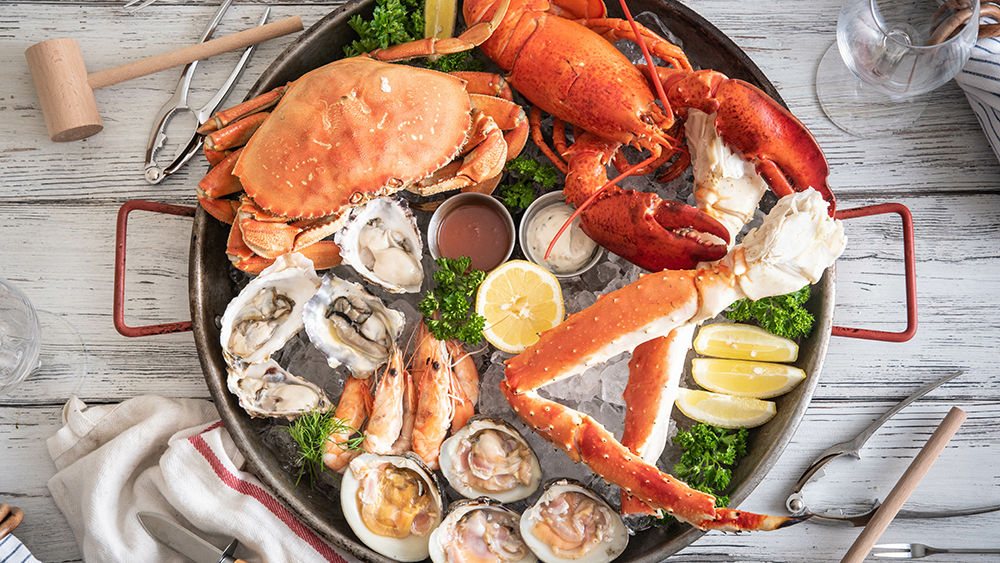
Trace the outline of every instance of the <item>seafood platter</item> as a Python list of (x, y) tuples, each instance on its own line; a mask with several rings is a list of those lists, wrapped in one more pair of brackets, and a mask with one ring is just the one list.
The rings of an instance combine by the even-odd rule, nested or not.
[[(846, 242), (828, 189), (826, 161), (809, 132), (784, 109), (774, 88), (746, 56), (716, 28), (678, 2), (635, 0), (628, 4), (643, 28), (631, 28), (618, 7), (566, 6), (596, 31), (591, 41), (641, 36), (661, 62), (657, 71), (675, 115), (651, 102), (632, 133), (592, 133), (600, 128), (583, 110), (543, 121), (530, 108), (551, 91), (507, 68), (503, 51), (485, 36), (517, 33), (503, 15), (530, 10), (525, 2), (465, 0), (466, 29), (456, 39), (391, 47), (362, 58), (340, 58), (353, 33), (346, 23), (355, 13), (370, 18), (375, 2), (347, 3), (313, 26), (272, 63), (243, 105), (211, 122), (206, 151), (212, 166), (199, 187), (190, 263), (192, 321), (203, 370), (225, 425), (254, 471), (294, 512), (328, 541), (365, 561), (456, 561), (489, 543), (510, 561), (659, 562), (711, 530), (770, 533), (797, 520), (716, 507), (714, 496), (694, 490), (668, 474), (680, 455), (664, 443), (675, 428), (692, 424), (673, 408), (674, 396), (637, 408), (626, 385), (698, 389), (690, 373), (694, 332), (740, 298), (776, 296), (813, 284), (807, 307), (818, 321), (793, 363), (805, 373), (805, 381), (775, 400), (776, 415), (752, 431), (726, 492), (737, 507), (769, 471), (799, 424), (818, 380), (832, 326), (834, 262)], [(505, 162), (519, 153), (559, 162), (567, 180), (556, 187), (580, 211), (585, 232), (606, 250), (587, 272), (557, 279), (568, 317), (525, 348), (514, 351), (433, 338), (417, 304), (434, 285), (435, 263), (426, 247), (433, 208), (461, 190), (495, 187)], [(325, 437), (322, 471), (311, 481), (302, 477), (298, 448), (287, 429), (303, 412), (330, 411), (364, 434), (341, 429)], [(471, 40), (507, 74), (515, 98), (496, 75), (455, 77), (384, 61), (462, 49)], [(748, 172), (735, 193), (697, 192), (718, 161)], [(642, 167), (660, 170), (607, 187), (611, 160), (641, 161)], [(670, 366), (672, 386), (644, 379), (640, 365), (661, 365)], [(553, 531), (578, 525), (597, 532), (573, 545)], [(626, 61), (638, 89), (657, 99), (637, 66)], [(563, 137), (554, 132), (562, 122), (587, 124)], [(341, 155), (334, 167), (315, 157), (329, 150)], [(587, 516), (569, 526), (557, 516), (568, 511)], [(340, 447), (355, 436), (362, 451)], [(674, 516), (654, 526), (648, 514)], [(543, 129), (554, 149), (537, 140)], [(350, 188), (309, 190), (315, 184)], [(687, 138), (686, 149), (671, 136)]]

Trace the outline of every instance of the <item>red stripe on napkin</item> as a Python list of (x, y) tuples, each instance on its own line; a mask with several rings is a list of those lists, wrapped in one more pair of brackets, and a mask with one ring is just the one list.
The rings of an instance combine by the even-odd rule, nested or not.
[[(222, 463), (200, 434), (187, 438), (195, 448), (208, 462), (221, 481), (235, 491), (250, 496), (262, 504), (297, 535), (331, 563), (348, 563), (343, 557), (317, 536), (312, 530), (297, 519), (294, 515), (272, 496), (261, 487), (243, 480), (231, 473)], [(221, 421), (205, 430), (205, 432), (223, 425)]]

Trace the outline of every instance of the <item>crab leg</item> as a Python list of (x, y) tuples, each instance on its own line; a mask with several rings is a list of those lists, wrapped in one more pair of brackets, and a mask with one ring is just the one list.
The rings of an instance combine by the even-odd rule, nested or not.
[[(846, 243), (841, 224), (827, 215), (827, 204), (815, 189), (782, 197), (759, 229), (751, 232), (718, 265), (694, 271), (668, 271), (646, 275), (626, 287), (599, 297), (595, 304), (567, 318), (562, 324), (541, 334), (538, 341), (521, 354), (509, 360), (501, 389), (517, 415), (544, 438), (565, 451), (575, 461), (582, 461), (602, 477), (653, 508), (663, 510), (702, 529), (776, 529), (796, 520), (714, 508), (714, 496), (694, 491), (628, 450), (600, 425), (586, 415), (539, 396), (536, 390), (541, 386), (584, 371), (588, 367), (646, 342), (672, 334), (680, 344), (691, 340), (685, 330), (715, 316), (738, 298), (780, 295), (818, 281), (824, 270), (840, 255)], [(639, 362), (652, 351), (639, 349)]]
[[(629, 365), (629, 379), (623, 395), (626, 402), (625, 424), (621, 444), (653, 466), (665, 448), (670, 416), (683, 370), (687, 351), (691, 347), (695, 324), (687, 324), (673, 330), (667, 336), (654, 339), (639, 345), (633, 352)], [(622, 490), (621, 497), (621, 514), (650, 514), (654, 512), (649, 506)]]

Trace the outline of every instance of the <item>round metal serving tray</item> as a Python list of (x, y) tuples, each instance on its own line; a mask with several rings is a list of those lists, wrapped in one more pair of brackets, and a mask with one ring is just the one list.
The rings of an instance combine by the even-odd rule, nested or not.
[[(225, 252), (228, 228), (198, 208), (193, 229), (190, 260), (190, 306), (196, 343), (207, 383), (226, 427), (259, 478), (306, 523), (334, 545), (365, 561), (384, 563), (391, 561), (362, 545), (346, 523), (338, 500), (304, 482), (296, 484), (298, 475), (287, 450), (283, 450), (267, 437), (278, 423), (270, 419), (251, 419), (227, 389), (225, 364), (219, 342), (219, 320), (238, 288)], [(795, 432), (815, 389), (831, 335), (834, 301), (834, 271), (831, 267), (814, 289), (808, 305), (818, 320), (810, 338), (802, 341), (797, 366), (805, 370), (809, 377), (791, 392), (777, 399), (777, 415), (767, 424), (751, 432), (747, 455), (734, 470), (729, 492), (734, 507), (739, 505), (767, 474)], [(780, 102), (776, 90), (747, 56), (731, 40), (693, 11), (673, 0), (629, 0), (632, 13), (654, 12), (680, 43), (696, 68), (711, 68), (756, 85)], [(370, 18), (374, 0), (342, 6), (312, 26), (271, 64), (250, 92), (251, 97), (283, 84), (341, 56), (342, 48), (356, 36), (346, 23), (354, 13)], [(658, 563), (693, 542), (703, 533), (690, 526), (675, 523), (636, 534), (617, 561), (624, 563)], [(620, 9), (615, 2), (608, 6), (613, 16), (621, 16)]]

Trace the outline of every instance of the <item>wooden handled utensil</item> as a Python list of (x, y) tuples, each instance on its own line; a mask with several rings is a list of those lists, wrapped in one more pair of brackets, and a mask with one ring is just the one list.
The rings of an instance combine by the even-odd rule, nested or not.
[(108, 69), (88, 74), (79, 45), (76, 40), (69, 38), (56, 38), (33, 45), (24, 52), (33, 78), (51, 140), (57, 142), (75, 141), (88, 137), (101, 131), (103, 127), (93, 90), (182, 65), (302, 30), (302, 17), (294, 16), (265, 25), (160, 55)]
[(866, 557), (902, 506), (966, 418), (966, 413), (957, 407), (953, 407), (912, 462), (846, 554), (841, 563), (861, 563)]

